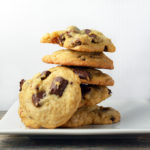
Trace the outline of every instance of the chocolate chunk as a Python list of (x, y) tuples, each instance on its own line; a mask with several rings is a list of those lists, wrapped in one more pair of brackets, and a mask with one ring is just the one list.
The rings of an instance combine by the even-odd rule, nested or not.
[(76, 46), (78, 46), (82, 44), (80, 40), (78, 38), (73, 44), (74, 48)]
[(20, 82), (20, 87), (19, 91), (23, 90), (22, 89), (22, 87), (25, 81), (23, 78)]
[(106, 52), (108, 52), (108, 47), (106, 45), (104, 48), (105, 53)]
[(76, 45), (81, 45), (81, 41), (79, 39), (75, 41), (75, 45), (78, 46)]
[(93, 38), (91, 42), (93, 43), (97, 43)]
[(113, 116), (111, 116), (110, 121), (111, 119), (113, 123), (115, 121), (115, 117)]
[(70, 82), (71, 86), (73, 83), (74, 82)]
[(63, 46), (65, 39), (64, 33), (63, 35), (62, 33), (59, 37), (59, 44)]
[(50, 94), (54, 94), (59, 96), (60, 98), (62, 96), (65, 89), (68, 83), (68, 81), (61, 77), (56, 77), (52, 82), (50, 89)]
[(39, 86), (36, 86), (36, 90), (39, 91)]
[(37, 97), (41, 99), (45, 97), (46, 95), (45, 91), (41, 91), (37, 93)]
[(96, 36), (97, 35), (93, 34), (88, 35), (93, 38), (96, 38)]
[(113, 93), (112, 92), (109, 88), (108, 90), (108, 93), (109, 95)]
[(90, 92), (91, 89), (89, 85), (81, 84), (80, 86), (81, 88), (82, 96), (84, 99), (84, 95), (89, 92)]
[(44, 98), (46, 95), (45, 91), (41, 91), (36, 94), (33, 94), (32, 97), (32, 101), (35, 106), (38, 107), (40, 106), (39, 101), (40, 103), (40, 99)]
[(94, 43), (97, 43), (96, 38), (97, 36), (94, 34), (90, 34), (89, 37), (92, 37), (92, 41), (90, 42)]
[(107, 111), (111, 109), (108, 107), (102, 107), (102, 111)]
[(84, 79), (89, 81), (91, 79), (91, 75), (90, 72), (89, 72), (85, 70), (75, 68), (73, 69), (74, 73), (76, 73), (79, 77), (80, 79)]
[(47, 78), (51, 73), (50, 71), (45, 71), (41, 73), (41, 80), (43, 80)]
[(88, 29), (85, 29), (85, 33), (88, 34), (92, 31)]
[(72, 37), (71, 33), (72, 32), (68, 31), (66, 33), (68, 37)]

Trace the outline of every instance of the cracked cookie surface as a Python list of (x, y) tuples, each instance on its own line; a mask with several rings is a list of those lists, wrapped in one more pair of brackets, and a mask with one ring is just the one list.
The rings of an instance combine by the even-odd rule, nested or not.
[(58, 31), (50, 33), (45, 34), (41, 39), (41, 43), (51, 43), (58, 44), (63, 47), (69, 49), (71, 49), (77, 51), (94, 52), (100, 52), (104, 51), (109, 52), (113, 52), (115, 51), (115, 47), (109, 38), (107, 38), (104, 34), (100, 32), (95, 30), (89, 29), (80, 30), (80, 29), (74, 26), (71, 26), (66, 29), (67, 30)]

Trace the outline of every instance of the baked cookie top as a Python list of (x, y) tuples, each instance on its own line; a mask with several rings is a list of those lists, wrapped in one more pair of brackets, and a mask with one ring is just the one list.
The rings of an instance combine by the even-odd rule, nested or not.
[(97, 53), (79, 52), (66, 49), (65, 50), (61, 50), (54, 52), (50, 55), (47, 55), (42, 58), (43, 62), (53, 64), (57, 64), (69, 66), (75, 66), (90, 67), (99, 68), (108, 69), (112, 69), (114, 68), (113, 63), (114, 62), (103, 53)]
[(78, 109), (68, 122), (67, 122), (62, 126), (65, 127), (69, 127), (71, 128), (78, 127), (86, 125), (100, 125), (116, 123), (120, 121), (120, 113), (116, 110), (110, 107), (94, 106), (85, 107), (87, 106), (83, 107), (82, 107)]
[(111, 90), (104, 86), (92, 85), (81, 84), (80, 86), (81, 86), (82, 95), (82, 99), (80, 103), (79, 107), (86, 106), (93, 106), (101, 102), (111, 96)]
[(70, 119), (73, 114), (77, 109), (78, 108), (81, 101), (81, 95), (80, 80), (78, 76), (71, 69), (63, 67), (60, 68), (51, 72), (50, 70), (44, 71), (46, 72), (36, 74), (32, 79), (25, 81), (22, 80), (21, 85), (19, 96), (20, 102), (20, 106), (21, 110), (20, 112), (20, 116), (25, 125), (32, 128), (38, 128), (42, 127), (47, 128), (55, 128), (63, 124)]
[(53, 33), (48, 33), (44, 35), (41, 39), (41, 43), (51, 43), (58, 44), (63, 47), (69, 49), (75, 50), (77, 51), (94, 52), (100, 52), (104, 51), (109, 52), (113, 52), (115, 51), (115, 47), (111, 41), (110, 39), (105, 36), (100, 32), (95, 30), (89, 29), (80, 30), (80, 29), (75, 26), (70, 26), (66, 30), (51, 32)]

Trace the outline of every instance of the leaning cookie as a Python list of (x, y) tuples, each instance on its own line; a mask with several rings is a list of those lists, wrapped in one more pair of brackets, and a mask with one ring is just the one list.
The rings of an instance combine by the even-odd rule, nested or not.
[(113, 52), (115, 51), (115, 47), (109, 38), (105, 37), (101, 32), (95, 30), (87, 29), (81, 30), (78, 28), (74, 26), (71, 26), (66, 29), (67, 30), (57, 31), (52, 33), (48, 33), (44, 35), (41, 39), (41, 43), (51, 43), (58, 44), (63, 47), (69, 49), (71, 49), (77, 51), (94, 52), (100, 52), (104, 51), (109, 52)]
[(113, 63), (114, 62), (103, 53), (97, 53), (79, 52), (70, 50), (66, 49), (67, 50), (60, 50), (55, 52), (50, 55), (46, 55), (43, 59), (42, 58), (43, 62), (53, 64), (58, 64), (68, 66), (73, 66), (90, 67), (99, 68), (108, 69), (112, 69), (114, 68)]
[(81, 86), (82, 95), (82, 99), (80, 103), (79, 107), (86, 106), (93, 106), (101, 102), (111, 96), (111, 90), (104, 86), (92, 85), (88, 85), (83, 84), (79, 85)]
[(36, 74), (31, 80), (24, 81), (23, 79), (20, 83), (21, 86), (19, 96), (20, 103), (19, 114), (23, 123), (28, 127), (35, 128), (41, 128), (39, 127), (48, 128), (55, 128), (62, 125), (71, 118), (71, 117), (77, 109), (78, 108), (81, 101), (81, 95), (80, 80), (78, 76), (71, 69), (62, 67), (52, 72), (49, 70), (42, 73), (40, 73)]
[(96, 106), (88, 107), (84, 106), (86, 107), (82, 107), (78, 109), (68, 122), (67, 122), (61, 127), (68, 127), (73, 128), (82, 126), (87, 125), (104, 125), (109, 124), (116, 123), (120, 121), (120, 113), (116, 110), (110, 107), (102, 107)]

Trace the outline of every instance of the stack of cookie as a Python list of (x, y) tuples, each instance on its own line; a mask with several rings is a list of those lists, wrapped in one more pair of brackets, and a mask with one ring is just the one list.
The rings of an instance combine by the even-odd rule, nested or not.
[(120, 113), (114, 109), (110, 107), (106, 107), (98, 106), (97, 104), (111, 96), (111, 90), (106, 87), (108, 86), (112, 86), (114, 83), (113, 79), (108, 75), (95, 68), (108, 69), (114, 69), (113, 61), (106, 56), (102, 51), (109, 52), (115, 52), (115, 47), (110, 40), (101, 33), (97, 31), (87, 29), (81, 30), (74, 26), (71, 26), (65, 30), (48, 33), (42, 37), (41, 42), (44, 43), (51, 43), (58, 44), (66, 49), (61, 50), (57, 51), (50, 55), (43, 57), (43, 62), (51, 64), (59, 64), (60, 66), (55, 67), (43, 72), (36, 75), (30, 80), (22, 80), (20, 83), (20, 92), (19, 96), (20, 100), (19, 114), (24, 124), (29, 127), (36, 128), (44, 127), (45, 128), (68, 127), (77, 127), (85, 125), (98, 124), (110, 124), (115, 123), (120, 121)]

